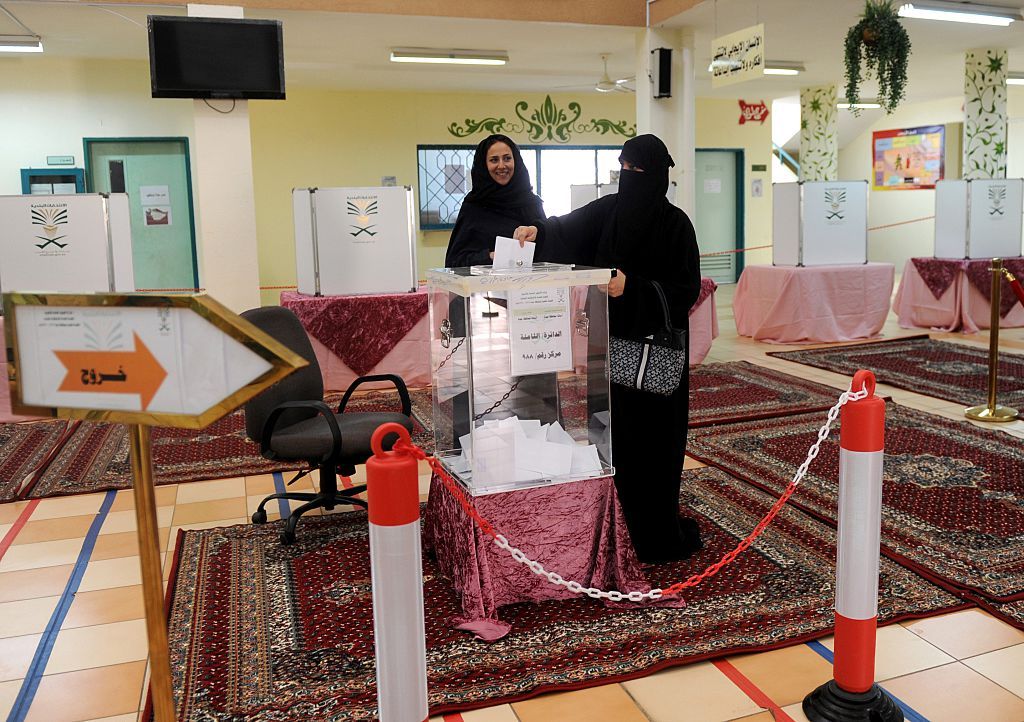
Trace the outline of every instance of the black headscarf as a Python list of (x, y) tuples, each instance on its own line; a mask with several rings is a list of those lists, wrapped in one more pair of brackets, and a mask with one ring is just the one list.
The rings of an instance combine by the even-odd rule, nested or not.
[(644, 252), (645, 242), (652, 237), (670, 203), (666, 196), (669, 185), (669, 169), (675, 165), (665, 145), (657, 136), (646, 134), (631, 139), (624, 144), (619, 157), (620, 162), (627, 161), (644, 172), (623, 169), (620, 173), (618, 190), (611, 232), (604, 234), (599, 245), (597, 261), (599, 265), (616, 268), (622, 267), (634, 252)]
[[(463, 204), (476, 204), (486, 207), (504, 209), (528, 209), (527, 216), (532, 218), (542, 216), (542, 201), (533, 191), (528, 170), (524, 162), (519, 149), (512, 139), (502, 134), (495, 134), (489, 136), (479, 143), (475, 152), (471, 172), (472, 188), (465, 198)], [(504, 142), (511, 150), (514, 161), (513, 174), (509, 183), (503, 186), (494, 181), (487, 168), (487, 156), (491, 146), (498, 142)]]

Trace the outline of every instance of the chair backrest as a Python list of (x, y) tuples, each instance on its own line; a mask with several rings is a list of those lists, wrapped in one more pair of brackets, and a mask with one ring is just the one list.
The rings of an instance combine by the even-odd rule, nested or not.
[[(246, 434), (250, 439), (259, 442), (265, 422), (273, 409), (280, 404), (287, 401), (314, 400), (320, 402), (323, 398), (323, 379), (313, 348), (305, 331), (296, 315), (291, 310), (278, 306), (270, 306), (245, 311), (240, 315), (245, 319), (307, 360), (309, 365), (294, 372), (248, 402), (244, 407)], [(297, 410), (284, 413), (277, 426), (284, 427), (313, 416), (315, 412)]]

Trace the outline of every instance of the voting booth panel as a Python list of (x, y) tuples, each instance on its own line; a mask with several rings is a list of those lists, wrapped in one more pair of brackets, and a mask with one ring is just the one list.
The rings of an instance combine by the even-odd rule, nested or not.
[(940, 180), (935, 185), (935, 220), (934, 253), (935, 258), (967, 259), (1020, 256), (1022, 251), (1022, 214), (1024, 210), (1024, 179), (980, 179), (976, 180)]
[(794, 183), (773, 183), (773, 266), (804, 266), (862, 264), (867, 263), (867, 181), (801, 182)]
[(129, 202), (127, 194), (73, 194), (69, 195), (28, 195), (0, 196), (0, 226), (5, 230), (0, 236), (0, 287), (3, 291), (87, 293), (96, 292), (134, 292)]
[[(504, 269), (487, 266), (430, 270), (427, 275), (431, 332), (432, 390), (436, 456), (471, 495), (481, 495), (612, 474), (608, 375), (607, 292), (603, 289), (610, 277), (610, 270), (538, 262), (530, 268)], [(492, 305), (502, 319), (483, 318), (480, 312), (498, 294), (503, 301)], [(577, 336), (584, 336), (584, 343), (573, 343)]]
[(407, 187), (366, 187), (362, 188), (310, 188), (293, 190), (293, 205), (298, 291), (312, 295), (342, 295), (411, 292), (417, 288), (416, 233), (412, 188)]

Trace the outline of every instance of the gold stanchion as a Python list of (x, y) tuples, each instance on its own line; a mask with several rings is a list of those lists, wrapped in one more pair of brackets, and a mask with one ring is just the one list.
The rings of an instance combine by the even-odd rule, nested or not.
[(988, 398), (987, 404), (969, 408), (964, 411), (966, 417), (975, 420), (989, 422), (1007, 422), (1016, 420), (1018, 413), (1016, 409), (997, 405), (996, 401), (998, 373), (998, 347), (1000, 312), (1001, 278), (1003, 270), (1001, 258), (994, 258), (991, 265), (992, 277), (992, 285), (990, 295), (990, 304), (991, 308), (989, 332), (990, 336), (989, 353)]
[(133, 477), (143, 593), (150, 658), (150, 686), (156, 722), (174, 722), (176, 715), (171, 682), (167, 628), (164, 610), (164, 592), (153, 479), (150, 427), (131, 423), (128, 427), (130, 446), (130, 458)]

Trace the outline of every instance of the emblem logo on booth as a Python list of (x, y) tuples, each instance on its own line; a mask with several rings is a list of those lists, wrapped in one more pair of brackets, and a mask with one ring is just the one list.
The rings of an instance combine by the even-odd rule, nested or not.
[(991, 203), (989, 210), (989, 216), (1003, 216), (1005, 210), (1003, 206), (1006, 196), (1007, 190), (1006, 186), (990, 186), (988, 190), (988, 196)]
[(847, 195), (845, 189), (825, 189), (824, 193), (826, 202), (825, 217), (825, 221), (840, 221), (844, 220), (845, 216)]
[(40, 227), (43, 234), (34, 236), (44, 243), (34, 245), (41, 250), (45, 249), (51, 244), (55, 245), (61, 250), (69, 244), (58, 242), (67, 237), (60, 232), (64, 229), (60, 228), (68, 223), (68, 214), (67, 205), (62, 203), (48, 203), (31, 208), (31, 224)]
[(770, 111), (763, 100), (755, 104), (749, 104), (742, 100), (738, 100), (741, 112), (738, 124), (744, 124), (748, 122), (759, 122), (762, 126)]
[(372, 230), (376, 225), (370, 223), (370, 216), (378, 214), (378, 199), (375, 197), (365, 197), (363, 198), (349, 199), (347, 202), (347, 214), (355, 217), (356, 222), (351, 226), (354, 230), (350, 232), (350, 236), (357, 237), (364, 233), (372, 237), (378, 232)]

